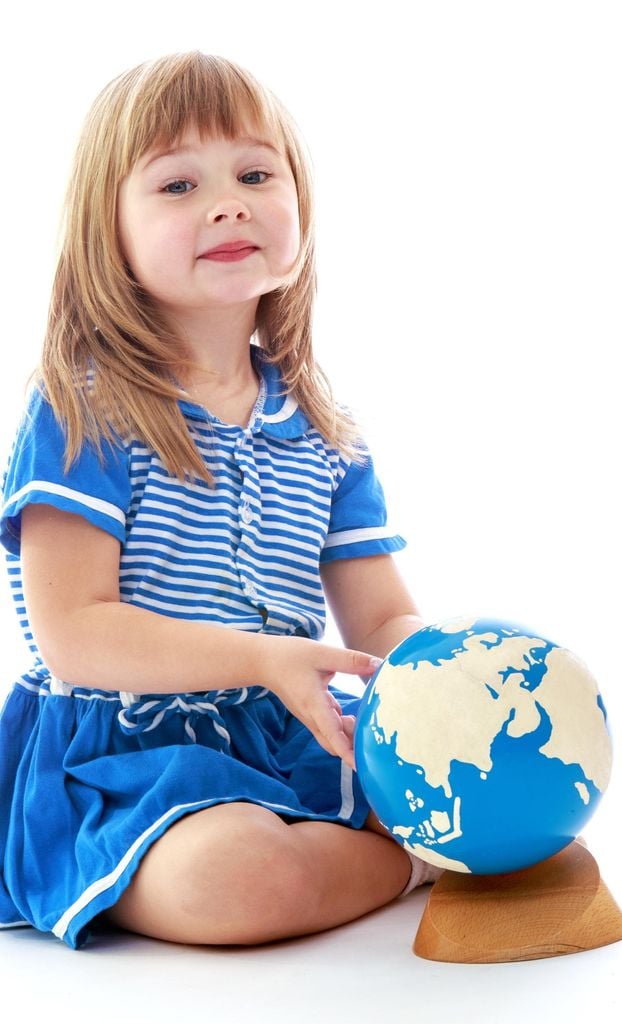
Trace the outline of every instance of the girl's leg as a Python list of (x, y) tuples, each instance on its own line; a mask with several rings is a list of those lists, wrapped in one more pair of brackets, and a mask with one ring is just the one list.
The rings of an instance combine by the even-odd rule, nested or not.
[(393, 900), (404, 889), (410, 874), (410, 860), (398, 844), (373, 830), (356, 830), (330, 823), (306, 821), (288, 825), (272, 812), (251, 803), (233, 803), (218, 806), (186, 816), (170, 828), (146, 854), (129, 888), (104, 917), (116, 925), (145, 935), (182, 943), (217, 944), (256, 944), (317, 932), (351, 921)]

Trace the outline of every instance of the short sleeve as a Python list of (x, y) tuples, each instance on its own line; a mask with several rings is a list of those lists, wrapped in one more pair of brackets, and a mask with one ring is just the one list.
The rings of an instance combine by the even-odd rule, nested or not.
[(116, 444), (102, 442), (102, 459), (92, 445), (87, 445), (67, 473), (63, 472), (65, 437), (49, 403), (39, 390), (35, 388), (17, 434), (4, 476), (0, 532), (0, 541), (10, 554), (19, 555), (22, 508), (31, 503), (51, 505), (61, 510), (81, 515), (96, 526), (110, 533), (122, 542), (125, 538), (126, 515), (131, 495), (127, 453), (121, 441)]
[(321, 565), (335, 560), (393, 553), (406, 547), (405, 539), (393, 531), (387, 523), (387, 513), (383, 488), (376, 474), (370, 453), (366, 451), (364, 463), (350, 462), (333, 496), (328, 534), (320, 558)]

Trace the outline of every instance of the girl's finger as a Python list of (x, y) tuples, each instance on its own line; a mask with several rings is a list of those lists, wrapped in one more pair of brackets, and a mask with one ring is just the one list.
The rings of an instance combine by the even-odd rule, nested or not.
[(321, 739), (317, 738), (332, 753), (345, 759), (351, 754), (352, 749), (351, 738), (342, 726), (344, 720), (339, 705), (331, 700), (330, 705), (326, 706), (318, 716), (316, 720)]
[(331, 648), (327, 646), (324, 650), (325, 663), (322, 668), (327, 671), (358, 675), (371, 675), (382, 665), (382, 659), (370, 655), (366, 653), (349, 649)]
[(356, 720), (354, 716), (349, 715), (342, 717), (342, 727), (344, 732), (350, 741), (353, 737), (355, 728)]

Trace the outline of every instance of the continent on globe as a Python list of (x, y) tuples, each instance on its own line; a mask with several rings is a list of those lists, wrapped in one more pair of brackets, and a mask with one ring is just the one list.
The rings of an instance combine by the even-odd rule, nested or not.
[(358, 716), (355, 738), (356, 765), (367, 799), (381, 821), (404, 846), (427, 861), (452, 870), (485, 874), (518, 870), (548, 858), (572, 841), (593, 813), (611, 777), (612, 750), (605, 709), (594, 677), (573, 653), (518, 625), (490, 619), (458, 619), (419, 630), (390, 653), (369, 685)]

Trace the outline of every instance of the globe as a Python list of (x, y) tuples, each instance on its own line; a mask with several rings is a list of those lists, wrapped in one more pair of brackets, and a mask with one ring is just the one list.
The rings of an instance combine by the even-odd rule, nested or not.
[(359, 707), (354, 736), (355, 764), (365, 796), (379, 820), (406, 849), (434, 865), (454, 871), (481, 874), (507, 873), (527, 868), (559, 852), (576, 837), (597, 808), (611, 775), (612, 747), (606, 712), (596, 681), (582, 661), (570, 651), (521, 626), (487, 618), (462, 618), (427, 626), (406, 639), (389, 654), (371, 680)]

